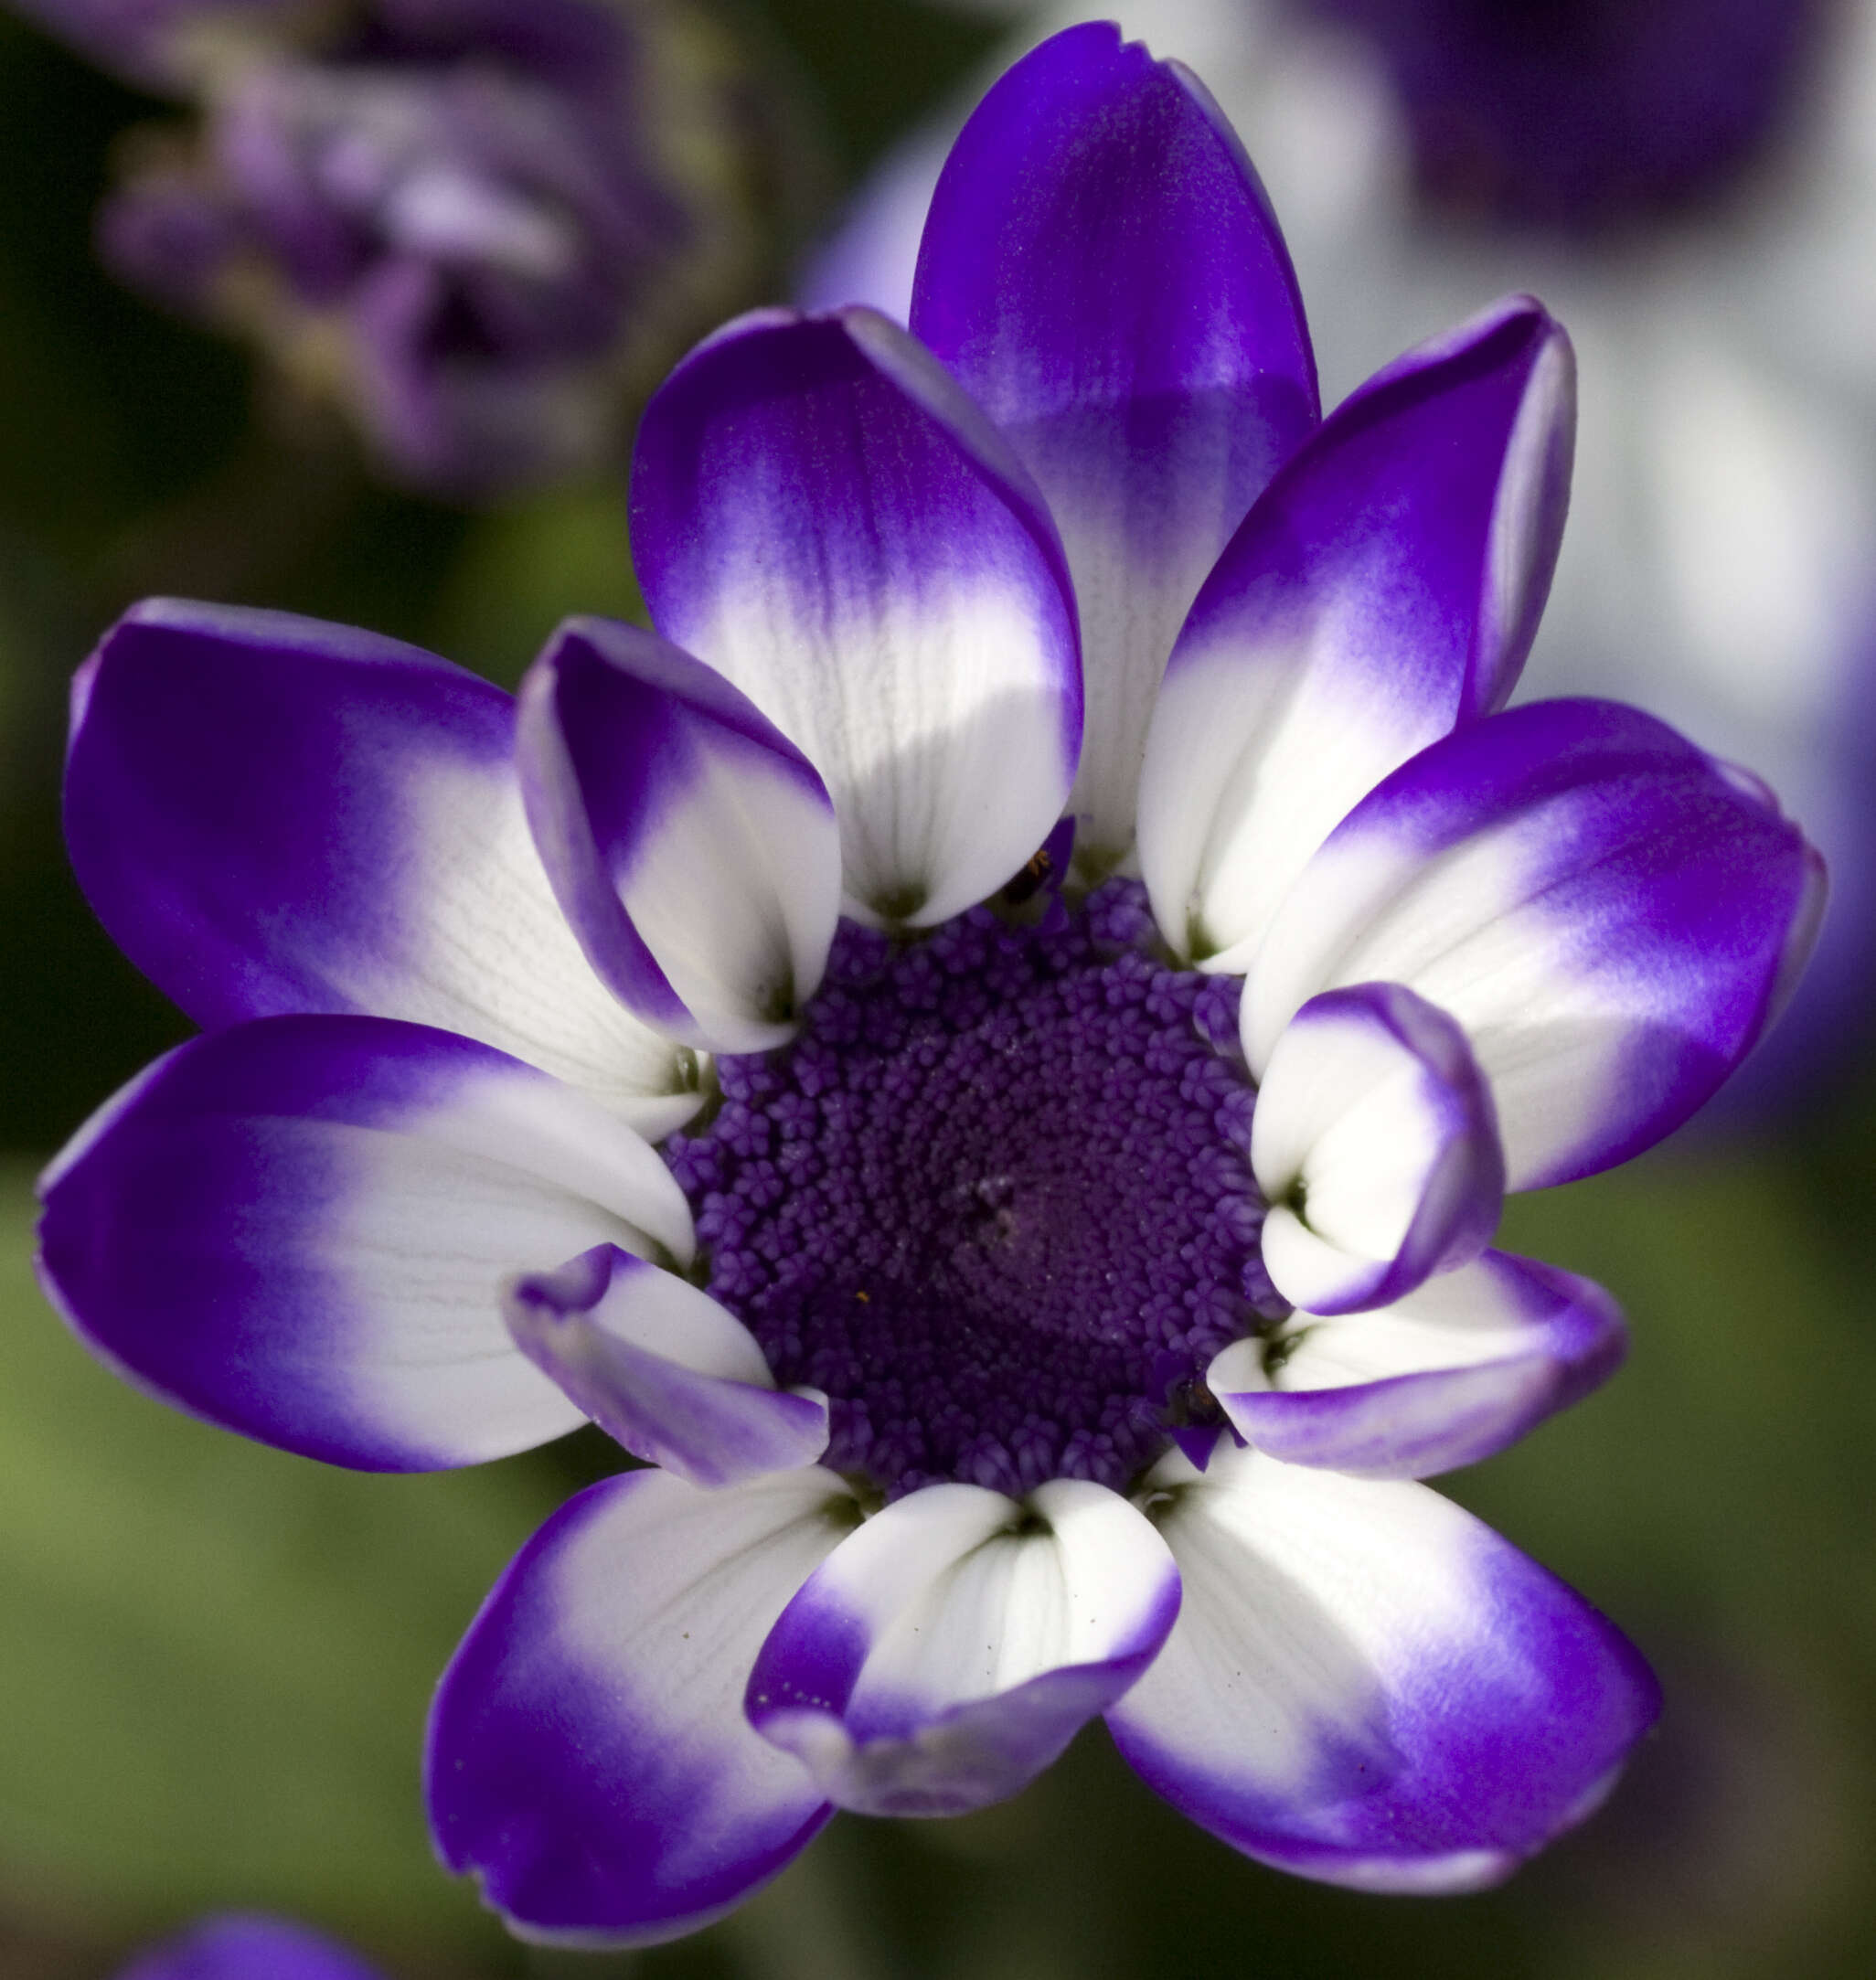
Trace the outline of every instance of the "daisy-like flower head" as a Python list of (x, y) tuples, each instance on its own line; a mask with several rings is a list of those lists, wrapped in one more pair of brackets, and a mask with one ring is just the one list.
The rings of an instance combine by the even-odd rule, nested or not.
[(441, 1852), (526, 1934), (584, 1944), (647, 1942), (707, 1922), (788, 1861), (835, 1809), (937, 1815), (1016, 1792), (1097, 1714), (1152, 1787), (1263, 1861), (1365, 1889), (1437, 1891), (1490, 1882), (1593, 1806), (1657, 1706), (1638, 1654), (1588, 1604), (1417, 1480), (1494, 1452), (1609, 1373), (1624, 1343), (1613, 1302), (1582, 1279), (1489, 1248), (1503, 1196), (1619, 1163), (1684, 1121), (1755, 1042), (1802, 963), (1822, 898), (1820, 866), (1762, 786), (1631, 708), (1580, 699), (1501, 709), (1534, 631), (1562, 528), (1572, 428), (1570, 346), (1539, 304), (1516, 297), (1397, 361), (1322, 420), (1302, 310), (1278, 229), (1238, 142), (1194, 79), (1095, 25), (1052, 39), (993, 89), (953, 152), (926, 229), (911, 335), (867, 309), (746, 316), (693, 352), (649, 406), (634, 466), (634, 547), (656, 632), (586, 619), (561, 627), (516, 701), (421, 652), (287, 616), (159, 601), (130, 613), (78, 677), (68, 797), (73, 859), (96, 909), (132, 957), (209, 1027), (106, 1104), (46, 1177), (45, 1283), (92, 1347), (167, 1400), (297, 1452), (387, 1470), (474, 1463), (596, 1421), (644, 1464), (580, 1495), (524, 1548), (474, 1623), (440, 1690), (429, 1738), (429, 1802)]

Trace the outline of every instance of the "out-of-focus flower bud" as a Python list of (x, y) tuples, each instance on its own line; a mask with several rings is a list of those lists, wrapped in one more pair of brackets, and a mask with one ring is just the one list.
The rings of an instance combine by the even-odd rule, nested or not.
[(683, 342), (750, 293), (763, 237), (755, 204), (789, 197), (787, 142), (717, 20), (677, 0), (385, 0), (321, 14), (269, 0), (190, 8), (172, 0), (55, 11), (67, 39), (114, 57), (112, 67), (176, 87), (200, 105), (196, 125), (133, 132), (98, 225), (101, 256), (122, 278), (162, 303), (255, 342), (293, 384), (345, 410), (391, 477), (446, 497), (475, 501), (594, 472), (618, 457), (633, 402)]
[(378, 1972), (335, 1942), (289, 1921), (261, 1914), (232, 1913), (208, 1918), (144, 1953), (119, 1975), (116, 1980), (378, 1980)]

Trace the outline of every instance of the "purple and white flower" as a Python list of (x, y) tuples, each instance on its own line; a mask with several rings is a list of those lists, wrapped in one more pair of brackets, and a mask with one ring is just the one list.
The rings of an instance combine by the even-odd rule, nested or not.
[(867, 309), (745, 316), (693, 351), (649, 405), (634, 465), (634, 548), (656, 632), (586, 619), (561, 626), (514, 701), (422, 652), (290, 616), (160, 601), (130, 612), (79, 674), (68, 780), (69, 838), (82, 885), (124, 951), (208, 1027), (105, 1104), (45, 1177), (44, 1282), (88, 1344), (151, 1392), (232, 1429), (337, 1463), (394, 1470), (478, 1462), (595, 1421), (644, 1463), (575, 1497), (511, 1564), (444, 1676), (429, 1733), (429, 1805), (441, 1852), (524, 1934), (573, 1944), (640, 1943), (695, 1930), (781, 1868), (836, 1810), (944, 1815), (1015, 1793), (1098, 1715), (1147, 1783), (1250, 1856), (1356, 1888), (1430, 1892), (1489, 1883), (1595, 1805), (1657, 1705), (1639, 1654), (1587, 1603), (1418, 1480), (1498, 1450), (1614, 1368), (1622, 1321), (1597, 1287), (1490, 1247), (1504, 1193), (1595, 1173), (1657, 1141), (1709, 1097), (1775, 1015), (1817, 928), (1822, 867), (1761, 785), (1629, 708), (1579, 699), (1503, 710), (1537, 623), (1563, 522), (1573, 428), (1570, 345), (1539, 304), (1516, 297), (1396, 361), (1325, 419), (1284, 241), (1237, 139), (1192, 77), (1091, 26), (1051, 40), (996, 86), (954, 150), (925, 235), (911, 335)]
[(118, 5), (39, 0), (38, 17), (101, 61), (196, 105), (196, 122), (138, 132), (97, 223), (101, 255), (118, 275), (158, 302), (252, 342), (302, 393), (338, 407), (393, 478), (456, 499), (483, 499), (614, 465), (633, 404), (684, 341), (742, 290), (757, 258), (743, 174), (762, 132), (761, 91), (726, 87), (726, 58), (695, 20), (654, 0), (378, 0), (335, 10), (270, 0), (147, 0)]

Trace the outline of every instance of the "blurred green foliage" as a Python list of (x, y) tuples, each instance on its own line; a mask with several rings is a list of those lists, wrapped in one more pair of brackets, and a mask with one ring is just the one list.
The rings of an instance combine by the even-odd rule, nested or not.
[(459, 1478), (373, 1478), (301, 1462), (186, 1419), (138, 1395), (98, 1368), (48, 1310), (30, 1272), (30, 1172), (16, 1163), (0, 1176), (0, 1900), (41, 1915), (81, 1921), (88, 1933), (121, 1937), (229, 1901), (276, 1907), (389, 1944), (474, 1946), (493, 1929), (436, 1870), (418, 1806), (416, 1736), (438, 1673), (496, 1573), (555, 1498), (546, 1480), (488, 1471)]

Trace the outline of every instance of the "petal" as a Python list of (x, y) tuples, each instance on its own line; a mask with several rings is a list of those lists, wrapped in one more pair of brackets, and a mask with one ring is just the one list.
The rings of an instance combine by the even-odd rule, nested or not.
[(534, 1445), (578, 1425), (582, 1413), (514, 1347), (502, 1321), (501, 1287), (517, 1274), (605, 1241), (688, 1260), (694, 1241), (685, 1200), (651, 1146), (587, 1096), (486, 1047), (451, 1034), (385, 1019), (315, 1016), (267, 1018), (194, 1039), (145, 1070), (83, 1127), (42, 1178), (41, 1276), (52, 1299), (94, 1351), (163, 1400), (267, 1442), (360, 1469), (418, 1470), (478, 1462)]
[(1530, 647), (1557, 557), (1568, 493), (1574, 407), (1573, 359), (1563, 331), (1530, 298), (1515, 297), (1399, 360), (1347, 399), (1275, 478), (1224, 551), (1180, 633), (1152, 719), (1139, 802), (1141, 868), (1167, 940), (1217, 969), (1244, 974), (1287, 885), (1332, 828), (1385, 774), (1458, 724), (1503, 705)]
[(848, 1487), (830, 1472), (805, 1467), (708, 1494), (658, 1470), (624, 1474), (592, 1486), (546, 1522), (492, 1591), (442, 1680), (429, 1728), (425, 1787), (432, 1831), (446, 1868), (479, 1877), (485, 1898), (523, 1938), (592, 1947), (655, 1943), (696, 1930), (737, 1904), (794, 1858), (832, 1812), (806, 1771), (749, 1728), (740, 1701), (755, 1651), (785, 1602), (847, 1533), (857, 1517)]
[(1317, 1465), (1369, 1478), (1421, 1477), (1475, 1463), (1514, 1442), (1537, 1424), (1585, 1395), (1614, 1373), (1626, 1352), (1626, 1330), (1616, 1304), (1599, 1286), (1537, 1261), (1488, 1251), (1471, 1265), (1437, 1276), (1390, 1307), (1336, 1318), (1299, 1311), (1271, 1337), (1234, 1342), (1211, 1361), (1205, 1382), (1237, 1431), (1255, 1447), (1287, 1463)]
[(767, 1472), (811, 1464), (826, 1450), (829, 1430), (826, 1400), (816, 1393), (778, 1392), (761, 1348), (747, 1328), (720, 1304), (687, 1281), (606, 1243), (551, 1272), (523, 1277), (507, 1293), (505, 1315), (518, 1348), (585, 1413), (631, 1453), (707, 1489), (735, 1484)]
[(117, 1980), (381, 1980), (380, 1972), (336, 1943), (296, 1923), (262, 1915), (231, 1914), (208, 1919), (139, 1955), (117, 1975)]
[(1242, 1042), (1254, 1071), (1263, 1068), (1291, 1014), (1324, 988), (1380, 978), (1406, 985), (1460, 1021), (1492, 1086), (1512, 1189), (1558, 1183), (1622, 1162), (1665, 1135), (1703, 1102), (1762, 1033), (1802, 967), (1822, 908), (1822, 863), (1757, 782), (1708, 757), (1654, 719), (1616, 704), (1577, 700), (1527, 704), (1473, 725), (1424, 750), (1365, 799), (1306, 865), (1278, 911), (1243, 996)]
[(1081, 606), (1089, 719), (1072, 808), (1082, 818), (1082, 846), (1112, 858), (1128, 848), (1148, 715), (1175, 634), (1208, 569), (1274, 471), (1316, 423), (1316, 377), (1295, 275), (1267, 198), (1233, 132), (1202, 85), (1178, 64), (1159, 63), (1106, 23), (1061, 33), (1014, 66), (986, 95), (955, 144), (933, 197), (919, 262), (911, 324), (1002, 429), (1041, 487), (1062, 531)]
[(746, 1697), (751, 1721), (768, 1740), (799, 1756), (837, 1804), (873, 1815), (957, 1814), (1012, 1795), (1060, 1754), (1080, 1726), (1125, 1691), (1158, 1650), (1178, 1610), (1179, 1579), (1158, 1536), (1125, 1499), (1096, 1484), (1057, 1478), (1018, 1503), (979, 1486), (955, 1483), (928, 1486), (896, 1501), (846, 1539), (784, 1611), (758, 1655)]
[(1179, 1622), (1153, 1667), (1107, 1717), (1121, 1751), (1149, 1783), (1192, 1819), (1243, 1852), (1292, 1872), (1371, 1890), (1436, 1892), (1490, 1884), (1598, 1804), (1630, 1747), (1657, 1716), (1659, 1693), (1639, 1653), (1588, 1603), (1459, 1508), (1425, 1487), (1287, 1465), (1254, 1450), (1221, 1450), (1202, 1478), (1177, 1456), (1162, 1463), (1157, 1521), (1179, 1565), (1187, 1593)]
[(199, 1022), (208, 1026), (295, 1011), (364, 1013), (437, 1025), (484, 1040), (599, 1094), (649, 1134), (667, 1133), (695, 1111), (696, 1096), (681, 1092), (680, 1049), (624, 1011), (585, 963), (556, 905), (528, 834), (512, 761), (513, 705), (497, 688), (420, 650), (363, 632), (283, 613), (155, 600), (136, 607), (107, 636), (76, 679), (64, 804), (73, 868), (100, 919), (133, 961)]
[(733, 681), (805, 753), (826, 782), (840, 825), (848, 911), (868, 920), (933, 925), (996, 890), (1024, 863), (1058, 819), (1078, 761), (1082, 691), (1072, 592), (1048, 510), (1005, 444), (931, 356), (883, 316), (856, 308), (813, 319), (773, 310), (741, 319), (695, 350), (652, 399), (641, 425), (633, 480), (634, 563), (658, 630)]
[(715, 1050), (766, 1050), (792, 1036), (792, 1015), (818, 985), (838, 913), (841, 878), (838, 833), (825, 786), (803, 756), (727, 680), (653, 634), (614, 621), (574, 618), (561, 626), (522, 686), (517, 746), (528, 815), (557, 899), (598, 976), (650, 1025)]
[(1276, 1042), (1260, 1086), (1252, 1131), (1252, 1166), (1268, 1205), (1261, 1242), (1264, 1267), (1284, 1299), (1321, 1315), (1390, 1304), (1426, 1279), (1476, 1258), (1498, 1226), (1504, 1190), (1504, 1166), (1491, 1097), (1460, 1028), (1449, 1017), (1396, 984), (1368, 984), (1320, 995), (1303, 1007)]

